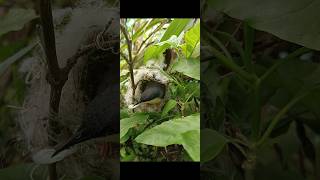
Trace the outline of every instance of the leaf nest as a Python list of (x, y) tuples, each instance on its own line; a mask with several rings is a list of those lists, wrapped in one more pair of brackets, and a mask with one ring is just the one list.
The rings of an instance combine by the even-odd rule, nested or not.
[(168, 99), (169, 93), (168, 89), (169, 79), (158, 69), (150, 68), (146, 67), (142, 67), (139, 69), (135, 69), (134, 72), (135, 87), (136, 86), (134, 97), (133, 96), (133, 88), (131, 84), (131, 81), (129, 81), (125, 84), (126, 90), (125, 96), (124, 97), (126, 105), (129, 106), (137, 102), (140, 98), (144, 88), (146, 82), (151, 81), (159, 82), (160, 83), (166, 86), (166, 91), (164, 99), (159, 103), (155, 104), (142, 104), (136, 108), (134, 109), (138, 112), (160, 112), (165, 103), (165, 100)]

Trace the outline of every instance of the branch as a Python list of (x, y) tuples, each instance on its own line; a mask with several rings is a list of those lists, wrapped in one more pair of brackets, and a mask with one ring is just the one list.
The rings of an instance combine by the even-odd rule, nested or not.
[(130, 63), (128, 63), (129, 61), (129, 60), (127, 56), (122, 52), (120, 52), (120, 55), (125, 59), (128, 64)]
[(134, 100), (136, 86), (135, 85), (133, 70), (133, 66), (132, 49), (132, 42), (129, 38), (128, 33), (126, 29), (123, 24), (120, 24), (120, 27), (121, 31), (123, 34), (126, 40), (128, 49), (128, 58), (127, 62), (129, 66), (130, 76), (132, 88), (132, 100)]
[[(51, 86), (49, 107), (50, 111), (50, 114), (57, 114), (59, 110), (59, 106), (62, 87), (58, 88), (54, 84), (59, 81), (60, 68), (57, 60), (54, 30), (52, 14), (51, 3), (49, 0), (40, 0), (40, 9), (39, 7), (40, 14), (40, 18), (42, 26), (42, 32), (43, 44), (45, 51), (48, 67), (48, 74), (47, 79), (50, 79), (49, 82)], [(58, 178), (56, 167), (55, 163), (48, 165), (49, 175), (49, 180), (57, 180)], [(55, 142), (49, 138), (51, 130), (55, 131), (53, 127), (55, 124), (53, 118), (49, 118), (48, 142), (50, 146), (54, 146)]]
[(43, 33), (43, 37), (44, 47), (48, 65), (48, 69), (49, 69), (51, 74), (59, 75), (60, 71), (59, 66), (57, 59), (55, 41), (54, 29), (53, 22), (51, 4), (52, 3), (48, 0), (40, 0), (40, 9), (39, 7), (40, 14), (40, 18), (42, 26)]
[(150, 33), (148, 37), (143, 41), (138, 49), (136, 54), (138, 54), (140, 51), (142, 47), (146, 42), (146, 41), (150, 38), (158, 31), (167, 23), (165, 22), (161, 22), (161, 23), (154, 31)]

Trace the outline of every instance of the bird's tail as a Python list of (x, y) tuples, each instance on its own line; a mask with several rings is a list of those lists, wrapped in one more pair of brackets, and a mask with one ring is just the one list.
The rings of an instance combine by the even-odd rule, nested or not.
[(133, 105), (131, 105), (127, 108), (131, 109), (134, 109), (141, 105), (141, 102), (138, 102)]

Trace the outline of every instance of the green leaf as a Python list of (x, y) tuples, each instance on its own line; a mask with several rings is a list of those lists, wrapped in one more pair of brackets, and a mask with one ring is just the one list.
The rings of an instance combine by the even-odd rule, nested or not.
[(124, 138), (128, 131), (132, 128), (145, 123), (149, 116), (150, 115), (148, 115), (141, 113), (137, 113), (128, 118), (121, 119), (120, 122), (120, 139)]
[(180, 38), (174, 35), (170, 37), (171, 38), (167, 40), (156, 44), (148, 47), (149, 48), (146, 48), (144, 56), (144, 60), (145, 62), (150, 59), (155, 58), (156, 58), (160, 55), (162, 55), (165, 50), (169, 48), (174, 48), (178, 47), (179, 44), (181, 40)]
[(22, 49), (18, 52), (12, 56), (5, 60), (0, 64), (0, 77), (10, 65), (14, 63), (18, 60), (20, 59), (34, 48), (37, 44), (38, 43), (33, 43), (31, 44), (26, 47)]
[(152, 45), (146, 48), (144, 56), (144, 62), (146, 62), (150, 59), (155, 58), (162, 53), (171, 45), (167, 44), (162, 46)]
[(16, 53), (20, 50), (25, 47), (27, 43), (25, 39), (24, 40), (20, 40), (8, 43), (9, 44), (4, 44), (0, 45), (0, 63), (2, 62), (9, 57)]
[(136, 155), (134, 151), (134, 150), (129, 147), (125, 148), (126, 147), (122, 147), (120, 150), (121, 162), (133, 161), (136, 157)]
[[(182, 145), (189, 155), (194, 161), (197, 161), (199, 156), (196, 154), (200, 151), (198, 147), (200, 143), (199, 133), (198, 132), (200, 128), (200, 117), (199, 113), (197, 113), (192, 115), (167, 121), (151, 129), (147, 130), (134, 139), (136, 142), (154, 146), (165, 147), (174, 144), (178, 144)], [(190, 147), (194, 145), (196, 147)]]
[(217, 131), (210, 129), (205, 129), (201, 130), (201, 163), (209, 161), (213, 159), (220, 153), (227, 143), (228, 141), (224, 136), (220, 135)]
[(320, 9), (320, 1), (306, 0), (303, 1), (299, 0), (271, 0), (267, 1), (245, 0), (210, 0), (208, 4), (214, 9), (218, 11), (223, 12), (234, 18), (246, 21), (251, 26), (259, 30), (268, 32), (282, 39), (299, 44), (306, 47), (318, 50), (320, 50), (320, 41), (315, 41), (320, 37), (319, 33), (320, 25), (318, 21), (320, 18), (319, 7)]
[(172, 70), (178, 71), (179, 72), (185, 75), (195, 79), (200, 80), (200, 63), (199, 59), (180, 59), (176, 62), (175, 62), (172, 68)]
[(192, 130), (194, 131), (189, 131), (185, 133), (182, 134), (183, 139), (182, 144), (184, 148), (188, 153), (192, 160), (196, 161), (200, 161), (200, 145), (199, 141), (200, 137), (200, 130)]
[(161, 42), (168, 40), (172, 36), (174, 35), (179, 36), (180, 34), (185, 28), (190, 21), (190, 19), (174, 19), (170, 24), (168, 28), (162, 37), (160, 41)]
[(26, 9), (16, 8), (12, 8), (6, 15), (0, 18), (0, 36), (7, 33), (11, 31), (16, 31), (22, 29), (25, 24), (34, 19), (37, 17), (33, 9)]
[(174, 100), (170, 99), (165, 105), (162, 111), (161, 117), (163, 117), (167, 115), (169, 111), (173, 109), (177, 104), (178, 103)]
[(195, 53), (193, 52), (197, 52), (200, 51), (196, 49), (196, 48), (200, 49), (200, 45), (199, 47), (200, 41), (200, 22), (198, 21), (195, 26), (188, 31), (186, 32), (185, 37), (185, 44), (182, 45), (182, 48), (184, 52), (186, 57), (189, 58)]
[(129, 116), (129, 114), (128, 109), (121, 109), (120, 112), (120, 119), (128, 118)]
[(139, 37), (149, 30), (150, 29), (154, 27), (156, 25), (160, 23), (162, 23), (160, 22), (164, 20), (163, 19), (159, 19), (155, 18), (157, 19), (153, 19), (148, 22), (147, 22), (136, 31), (132, 37), (132, 40), (133, 42), (137, 40), (138, 38)]
[(34, 168), (35, 164), (31, 163), (27, 163), (29, 164), (23, 164), (7, 167), (9, 168), (0, 169), (0, 175), (1, 179), (10, 180), (20, 180), (22, 179), (29, 180), (31, 179), (30, 176), (31, 173), (33, 168)]
[[(302, 61), (298, 59), (292, 59), (281, 64), (278, 68), (272, 75), (273, 76), (265, 80), (269, 83), (265, 87), (271, 87), (271, 83), (274, 83), (275, 79), (279, 82), (273, 85), (278, 88), (277, 93), (273, 95), (270, 99), (270, 103), (274, 106), (280, 109), (299, 93), (306, 91), (311, 93), (305, 97), (290, 110), (293, 114), (301, 112), (301, 110), (306, 110), (312, 113), (312, 116), (306, 114), (300, 116), (303, 118), (303, 122), (316, 132), (320, 133), (319, 126), (320, 128), (320, 109), (319, 105), (320, 97), (320, 93), (319, 89), (311, 92), (309, 91), (315, 87), (319, 87), (320, 82), (319, 78), (320, 74), (320, 67), (318, 63), (308, 62)], [(285, 119), (280, 120), (285, 122)]]

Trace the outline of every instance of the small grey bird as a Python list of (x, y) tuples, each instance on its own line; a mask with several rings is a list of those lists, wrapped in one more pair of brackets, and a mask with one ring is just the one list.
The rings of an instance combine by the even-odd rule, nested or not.
[(144, 103), (153, 104), (158, 103), (164, 98), (165, 94), (165, 85), (158, 82), (153, 81), (149, 81), (148, 83), (147, 81), (145, 88), (141, 94), (140, 100), (132, 107), (130, 108), (135, 108), (139, 106), (140, 104)]
[(71, 138), (67, 142), (63, 144), (58, 146), (52, 157), (64, 150), (74, 145), (93, 138), (102, 137), (108, 135), (119, 133), (120, 125), (120, 121), (119, 108), (120, 106), (118, 96), (119, 98), (119, 86), (116, 84), (108, 87), (102, 92), (95, 97), (88, 105), (85, 111), (84, 115), (83, 120), (80, 126)]

